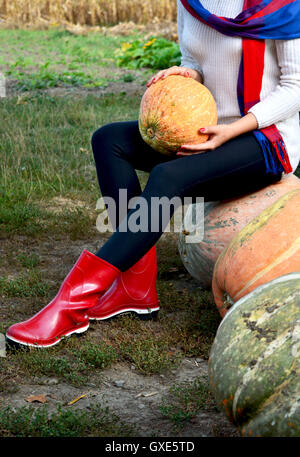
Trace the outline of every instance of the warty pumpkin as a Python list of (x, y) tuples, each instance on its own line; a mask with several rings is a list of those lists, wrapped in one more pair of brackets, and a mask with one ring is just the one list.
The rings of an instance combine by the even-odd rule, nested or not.
[(209, 360), (209, 384), (218, 404), (225, 412), (230, 420), (237, 425), (243, 436), (284, 437), (300, 437), (300, 275), (300, 271), (282, 276), (260, 286), (236, 302), (221, 322), (211, 349)]
[(222, 252), (215, 265), (213, 274), (212, 289), (215, 301), (221, 315), (223, 317), (232, 304), (262, 284), (285, 274), (300, 270), (300, 188), (287, 193), (265, 210), (242, 229)]
[(246, 225), (268, 207), (276, 201), (283, 195), (294, 189), (300, 189), (300, 179), (294, 174), (286, 175), (279, 181), (255, 192), (247, 194), (237, 198), (225, 200), (217, 202), (205, 202), (204, 209), (204, 238), (196, 243), (187, 243), (187, 236), (197, 237), (197, 232), (202, 232), (202, 227), (195, 225), (193, 214), (197, 209), (196, 205), (201, 205), (201, 203), (190, 205), (187, 210), (178, 238), (178, 249), (183, 263), (188, 272), (205, 288), (211, 287), (214, 266), (220, 254), (229, 243), (242, 229)]

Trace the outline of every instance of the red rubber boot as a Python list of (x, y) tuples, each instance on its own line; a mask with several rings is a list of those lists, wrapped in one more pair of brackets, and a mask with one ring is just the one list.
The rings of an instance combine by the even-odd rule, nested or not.
[(7, 332), (6, 337), (9, 342), (17, 343), (22, 345), (40, 347), (48, 347), (57, 344), (63, 337), (68, 336), (74, 333), (81, 333), (87, 330), (89, 326), (89, 318), (87, 313), (88, 309), (96, 304), (101, 296), (111, 285), (120, 272), (117, 268), (84, 249), (77, 261), (63, 282), (57, 294), (50, 303), (30, 319), (24, 322), (15, 324), (10, 327)]
[(136, 313), (137, 317), (144, 319), (150, 319), (156, 316), (159, 310), (159, 302), (156, 287), (157, 266), (156, 259), (156, 249), (154, 245), (136, 264), (125, 272), (121, 272), (108, 290), (99, 300), (97, 305), (88, 310), (90, 320), (103, 320), (111, 318), (122, 313)]

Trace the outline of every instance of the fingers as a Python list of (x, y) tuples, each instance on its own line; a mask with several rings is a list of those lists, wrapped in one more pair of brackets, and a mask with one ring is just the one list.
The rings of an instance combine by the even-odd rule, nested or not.
[(159, 72), (147, 82), (147, 87), (150, 87), (151, 84), (157, 82), (157, 80), (159, 80), (164, 73), (164, 71), (168, 71), (166, 70), (162, 70)]
[(204, 151), (192, 152), (182, 152), (180, 151), (176, 153), (176, 156), (180, 156), (178, 157), (183, 156), (181, 157), (188, 156), (202, 153)]
[(183, 145), (182, 144), (181, 149), (186, 150), (196, 151), (201, 150), (201, 151), (214, 148), (215, 145), (213, 141), (206, 141), (206, 142), (199, 144)]
[[(215, 149), (216, 145), (214, 141), (210, 140), (200, 144), (186, 144), (181, 146), (181, 147), (177, 153), (177, 155), (190, 155), (195, 153), (196, 152), (202, 152)], [(193, 152), (188, 152), (190, 151), (195, 151)]]
[(192, 75), (190, 73), (186, 68), (182, 67), (174, 66), (164, 70), (159, 71), (156, 75), (147, 82), (147, 87), (151, 87), (151, 84), (155, 83), (160, 79), (164, 79), (168, 76), (173, 75), (171, 74), (176, 74), (184, 76), (189, 77)]
[(210, 126), (201, 128), (199, 129), (199, 133), (207, 134), (209, 135), (218, 133), (220, 125), (214, 125), (214, 126)]

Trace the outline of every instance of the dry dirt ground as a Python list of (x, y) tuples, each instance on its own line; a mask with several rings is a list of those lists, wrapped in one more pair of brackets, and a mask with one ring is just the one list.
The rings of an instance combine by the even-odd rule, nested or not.
[(201, 377), (207, 375), (207, 362), (201, 359), (185, 358), (179, 368), (170, 375), (166, 376), (162, 375), (145, 376), (137, 373), (129, 366), (125, 364), (117, 364), (103, 372), (102, 379), (102, 385), (100, 389), (91, 383), (81, 388), (76, 388), (65, 383), (61, 383), (55, 378), (41, 378), (30, 384), (20, 385), (17, 393), (5, 395), (0, 404), (8, 404), (14, 408), (18, 408), (27, 405), (25, 398), (32, 395), (45, 395), (48, 401), (50, 411), (54, 411), (58, 403), (66, 404), (82, 395), (87, 395), (69, 408), (87, 409), (96, 402), (108, 406), (110, 411), (118, 415), (122, 421), (135, 426), (139, 436), (194, 437), (239, 436), (236, 431), (222, 414), (214, 409), (201, 411), (177, 433), (173, 429), (171, 422), (161, 414), (159, 408), (163, 397), (167, 398), (169, 389), (174, 382), (181, 382), (192, 381), (197, 377)]

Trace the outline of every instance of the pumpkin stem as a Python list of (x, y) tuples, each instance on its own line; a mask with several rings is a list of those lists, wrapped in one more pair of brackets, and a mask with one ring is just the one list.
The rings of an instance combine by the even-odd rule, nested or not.
[(152, 128), (148, 128), (147, 130), (147, 134), (149, 138), (153, 138), (154, 136), (154, 130)]

